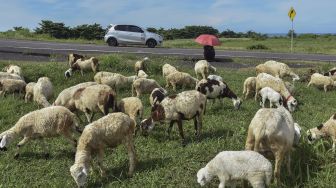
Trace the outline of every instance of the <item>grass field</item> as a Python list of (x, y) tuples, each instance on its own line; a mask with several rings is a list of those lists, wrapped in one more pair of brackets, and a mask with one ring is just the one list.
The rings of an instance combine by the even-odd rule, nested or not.
[[(166, 137), (166, 126), (157, 126), (148, 137), (136, 136), (135, 143), (138, 158), (138, 162), (133, 178), (127, 178), (128, 162), (127, 153), (125, 147), (119, 147), (113, 151), (107, 149), (104, 160), (104, 164), (107, 168), (107, 177), (100, 178), (95, 158), (92, 172), (89, 176), (88, 187), (199, 187), (196, 181), (196, 172), (219, 152), (225, 150), (243, 150), (249, 124), (259, 106), (253, 99), (244, 100), (240, 110), (234, 110), (231, 100), (226, 99), (223, 106), (218, 103), (212, 105), (208, 103), (203, 125), (200, 142), (195, 141), (193, 122), (184, 122), (184, 129), (188, 144), (184, 149), (180, 144), (180, 139), (176, 126), (173, 130), (171, 140)], [(48, 140), (51, 157), (46, 161), (38, 141), (34, 141), (24, 146), (21, 151), (21, 155), (18, 160), (14, 160), (15, 145), (19, 140), (17, 139), (10, 145), (7, 152), (0, 152), (0, 187), (76, 187), (75, 183), (70, 174), (69, 169), (74, 161), (74, 155), (71, 150), (71, 145), (62, 137)], [(332, 144), (328, 141), (320, 141), (312, 145), (308, 145), (304, 133), (298, 148), (293, 153), (291, 167), (293, 172), (293, 176), (288, 176), (284, 167), (281, 176), (283, 182), (282, 187), (334, 187), (334, 181), (336, 174), (335, 159), (330, 149)], [(299, 109), (293, 113), (294, 119), (303, 127), (303, 132), (327, 120), (335, 112), (336, 98), (335, 91), (325, 93), (315, 88), (306, 88), (306, 83), (296, 83), (295, 97), (299, 102)], [(83, 78), (78, 72), (69, 80), (64, 79), (63, 74), (67, 67), (66, 62), (18, 62), (0, 61), (0, 68), (10, 63), (18, 64), (22, 67), (26, 82), (35, 81), (42, 76), (47, 76), (51, 78), (55, 88), (54, 100), (63, 89), (81, 82), (93, 80), (93, 73), (86, 73)], [(32, 101), (26, 104), (20, 95), (9, 95), (0, 99), (0, 132), (12, 127), (20, 117), (29, 112), (38, 108)], [(121, 73), (125, 75), (133, 75), (133, 62), (141, 57), (131, 56), (111, 55), (100, 57), (101, 63), (101, 70)], [(222, 76), (236, 94), (242, 97), (242, 86), (244, 79), (255, 74), (253, 68), (239, 69), (218, 68), (218, 74)], [(182, 70), (193, 74), (192, 63), (179, 64), (180, 60), (173, 57), (166, 57), (162, 58), (152, 57), (150, 61), (149, 75), (163, 85), (165, 84), (161, 74), (161, 66), (166, 62), (177, 66)], [(141, 97), (145, 107), (145, 117), (148, 117), (150, 111), (148, 95)], [(130, 88), (125, 88), (118, 93), (118, 99), (131, 95)], [(234, 59), (234, 63), (244, 63), (259, 64), (259, 60), (252, 60)], [(216, 178), (206, 187), (217, 187), (219, 182)], [(318, 64), (320, 69), (328, 69), (331, 64)], [(303, 68), (294, 70), (300, 73), (307, 71)], [(310, 63), (312, 67), (316, 63)], [(273, 183), (271, 187), (276, 187)]]

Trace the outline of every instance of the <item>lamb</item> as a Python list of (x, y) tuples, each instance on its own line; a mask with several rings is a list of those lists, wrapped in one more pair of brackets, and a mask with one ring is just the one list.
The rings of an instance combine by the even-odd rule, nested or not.
[(24, 80), (22, 77), (16, 74), (9, 73), (5, 72), (0, 72), (0, 80), (7, 79), (13, 79), (20, 80)]
[[(76, 131), (74, 130), (80, 131), (74, 114), (67, 109), (63, 107), (59, 106), (54, 106), (50, 107), (47, 107), (39, 110), (33, 111), (21, 117), (18, 121), (13, 127), (6, 131), (0, 134), (0, 150), (6, 150), (6, 147), (17, 137), (24, 137), (17, 145), (17, 150), (14, 158), (19, 158), (19, 150), (23, 145), (32, 140), (36, 139), (40, 139), (52, 137), (56, 137), (62, 135), (67, 139), (76, 147), (76, 139), (71, 135)], [(44, 151), (47, 151), (47, 148), (44, 142)], [(49, 156), (48, 151), (45, 156), (47, 157)]]
[(80, 88), (76, 90), (72, 97), (74, 101), (75, 107), (75, 109), (84, 112), (87, 119), (89, 123), (93, 121), (94, 113), (100, 111), (105, 115), (109, 114), (109, 109), (115, 110), (116, 94), (112, 88), (106, 85), (100, 84), (96, 85), (92, 85), (85, 88)]
[(274, 176), (279, 183), (280, 181), (280, 171), (281, 165), (284, 159), (287, 158), (287, 162), (288, 174), (291, 175), (290, 164), (290, 154), (292, 150), (295, 136), (294, 121), (292, 115), (283, 107), (281, 106), (277, 108), (263, 108), (258, 110), (251, 122), (248, 129), (248, 133), (246, 141), (245, 149), (267, 154), (268, 151), (270, 151), (274, 154), (275, 158), (275, 163)]
[(242, 103), (240, 99), (228, 86), (225, 82), (221, 82), (216, 80), (206, 79), (204, 79), (199, 82), (198, 82), (196, 86), (196, 90), (207, 96), (207, 99), (212, 99), (215, 101), (216, 98), (221, 99), (222, 99), (225, 97), (230, 98), (232, 101), (235, 109), (239, 109)]
[(165, 78), (170, 74), (176, 72), (178, 72), (177, 68), (176, 68), (173, 66), (169, 64), (164, 64), (162, 68), (163, 77)]
[(7, 79), (2, 79), (4, 80), (0, 80), (0, 95), (6, 95), (8, 93), (16, 93), (14, 92), (24, 93), (26, 85), (26, 84), (23, 80)]
[(77, 71), (75, 70), (80, 70), (81, 72), (82, 77), (83, 75), (84, 70), (91, 70), (95, 73), (98, 71), (99, 67), (99, 62), (97, 58), (93, 57), (92, 57), (89, 59), (85, 60), (79, 59), (72, 65), (71, 70), (70, 72)]
[(279, 107), (282, 103), (282, 98), (280, 94), (272, 89), (273, 88), (267, 87), (265, 87), (259, 91), (260, 96), (261, 94), (262, 100), (261, 105), (264, 109), (265, 107), (265, 103), (267, 99), (269, 100), (270, 104), (270, 108), (274, 107), (273, 106), (274, 103), (276, 107)]
[(74, 179), (79, 188), (85, 185), (90, 170), (91, 158), (97, 154), (98, 158), (98, 165), (102, 176), (105, 176), (105, 168), (103, 165), (104, 150), (106, 147), (115, 148), (121, 144), (125, 144), (128, 152), (129, 160), (129, 168), (128, 175), (132, 176), (135, 168), (136, 162), (136, 153), (134, 145), (134, 140), (133, 135), (135, 127), (134, 121), (127, 115), (123, 113), (112, 113), (90, 124), (85, 127), (83, 132), (79, 139), (75, 160), (74, 164), (70, 167), (70, 171), (71, 175)]
[(147, 135), (154, 127), (154, 122), (156, 122), (164, 120), (170, 122), (170, 125), (168, 131), (169, 136), (175, 122), (177, 122), (179, 130), (180, 135), (182, 140), (182, 146), (186, 145), (182, 124), (182, 120), (189, 120), (194, 119), (195, 130), (195, 134), (199, 140), (202, 125), (203, 115), (205, 113), (206, 105), (206, 96), (199, 92), (194, 90), (190, 91), (185, 91), (180, 93), (176, 95), (170, 96), (162, 100), (160, 104), (154, 104), (152, 107), (152, 112), (150, 117), (146, 119), (141, 122), (141, 129), (143, 135)]
[(139, 70), (147, 71), (147, 68), (145, 62), (149, 60), (148, 56), (147, 58), (146, 56), (143, 60), (139, 61), (136, 62), (135, 65), (134, 64), (136, 74), (138, 75)]
[(273, 76), (266, 73), (261, 73), (257, 76), (256, 83), (255, 100), (257, 100), (258, 94), (261, 89), (265, 87), (269, 87), (276, 91), (277, 92), (285, 99), (284, 102), (285, 103), (286, 103), (288, 108), (290, 112), (293, 112), (298, 104), (296, 99), (292, 96), (286, 87), (283, 81), (279, 78), (273, 77)]
[(263, 188), (270, 185), (272, 177), (272, 165), (268, 159), (256, 152), (252, 151), (223, 151), (216, 155), (205, 167), (200, 169), (197, 173), (197, 182), (203, 187), (207, 182), (211, 181), (214, 176), (218, 176), (220, 181), (219, 188), (224, 188), (226, 184), (235, 187), (236, 181), (241, 180), (248, 180), (253, 188)]
[(7, 65), (7, 66), (3, 68), (3, 72), (4, 71), (11, 74), (15, 74), (21, 77), (22, 78), (23, 78), (22, 71), (22, 70), (19, 66), (13, 65)]
[(76, 110), (75, 103), (73, 97), (72, 97), (77, 90), (81, 88), (85, 88), (93, 85), (97, 85), (97, 83), (95, 82), (84, 82), (68, 88), (64, 89), (58, 96), (53, 104), (55, 106), (63, 106), (67, 108), (72, 112)]
[(172, 86), (174, 91), (176, 91), (176, 87), (177, 85), (181, 85), (183, 89), (187, 86), (190, 87), (195, 87), (196, 83), (197, 85), (198, 80), (190, 75), (190, 74), (182, 72), (176, 72), (172, 73), (167, 76), (166, 77), (166, 88), (168, 88), (170, 84)]
[(136, 97), (126, 97), (128, 98), (123, 98), (119, 103), (117, 109), (117, 111), (122, 112), (128, 115), (135, 121), (138, 126), (143, 118), (144, 108), (142, 103), (140, 99)]
[(137, 78), (147, 78), (148, 76), (143, 70), (139, 70), (137, 74)]
[(50, 100), (53, 95), (53, 86), (49, 78), (47, 77), (40, 77), (37, 82), (34, 86), (33, 91), (33, 100), (44, 107), (46, 107), (50, 106), (50, 103), (47, 101)]
[(133, 95), (134, 97), (136, 92), (136, 96), (139, 97), (143, 94), (151, 93), (155, 88), (161, 88), (161, 87), (158, 82), (153, 79), (139, 78), (134, 81), (132, 85), (132, 97)]
[(249, 77), (244, 81), (243, 90), (243, 94), (245, 95), (245, 99), (247, 99), (247, 98), (251, 93), (255, 91), (256, 85), (256, 77)]
[(208, 79), (215, 80), (223, 82), (223, 78), (221, 76), (217, 75), (210, 75), (206, 78)]
[(136, 81), (136, 77), (133, 76), (127, 77), (117, 73), (105, 72), (101, 71), (103, 72), (98, 72), (94, 77), (95, 82), (99, 83), (100, 84), (104, 84), (109, 86), (116, 90), (118, 88), (124, 87), (128, 85), (134, 81), (135, 79)]
[(155, 88), (151, 93), (149, 97), (149, 99), (151, 106), (152, 106), (157, 103), (161, 103), (161, 102), (168, 94), (168, 93), (165, 89), (161, 88)]
[(68, 61), (70, 69), (72, 66), (73, 68), (73, 64), (79, 59), (84, 60), (84, 56), (78, 54), (72, 53), (71, 52), (68, 56)]
[(283, 78), (286, 76), (291, 76), (294, 82), (300, 79), (298, 75), (293, 72), (286, 64), (271, 60), (257, 66), (256, 67), (256, 71), (257, 75), (260, 73), (267, 73), (272, 75), (276, 77)]
[(325, 92), (327, 92), (328, 88), (331, 88), (336, 86), (336, 83), (331, 77), (322, 75), (323, 74), (315, 73), (311, 76), (311, 77), (310, 81), (307, 86), (308, 88), (310, 85), (314, 85), (318, 87), (323, 87)]
[(25, 93), (26, 91), (25, 98), (25, 103), (27, 103), (27, 102), (32, 100), (33, 98), (34, 92), (34, 88), (36, 83), (35, 82), (31, 82), (27, 84), (25, 88)]
[(324, 138), (331, 137), (331, 138), (333, 142), (332, 149), (333, 153), (335, 153), (336, 143), (336, 114), (334, 114), (324, 123), (314, 128), (308, 130), (307, 133), (307, 137), (309, 142), (311, 143), (322, 138)]
[(208, 61), (204, 60), (199, 60), (201, 61), (196, 62), (194, 69), (195, 70), (196, 78), (198, 79), (200, 75), (203, 78), (201, 79), (206, 79), (208, 77), (209, 73), (213, 73), (216, 72), (216, 68), (211, 65), (210, 64)]

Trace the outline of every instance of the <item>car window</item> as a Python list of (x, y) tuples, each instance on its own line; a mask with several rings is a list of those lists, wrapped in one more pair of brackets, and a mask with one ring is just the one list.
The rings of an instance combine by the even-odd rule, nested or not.
[(130, 25), (128, 29), (130, 32), (134, 32), (143, 33), (143, 30), (141, 28), (136, 26)]
[(118, 25), (114, 27), (115, 30), (120, 31), (127, 31), (127, 25)]

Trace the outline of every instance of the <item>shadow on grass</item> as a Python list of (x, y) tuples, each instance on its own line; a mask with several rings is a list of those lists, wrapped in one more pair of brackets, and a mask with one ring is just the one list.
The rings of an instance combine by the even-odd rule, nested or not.
[(67, 159), (74, 160), (75, 158), (75, 152), (74, 152), (70, 150), (60, 150), (56, 151), (51, 151), (49, 152), (49, 156), (50, 157), (46, 158), (46, 153), (42, 152), (26, 151), (28, 152), (20, 152), (20, 154), (17, 160), (20, 160), (25, 161), (33, 159), (38, 160), (44, 159), (45, 160), (58, 160)]

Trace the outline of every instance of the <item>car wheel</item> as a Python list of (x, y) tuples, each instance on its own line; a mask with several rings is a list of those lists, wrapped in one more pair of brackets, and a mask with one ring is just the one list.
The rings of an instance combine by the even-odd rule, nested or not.
[(118, 46), (118, 43), (116, 39), (114, 38), (109, 38), (107, 42), (109, 46)]
[(147, 46), (150, 48), (154, 48), (157, 44), (155, 40), (151, 39), (147, 41)]

